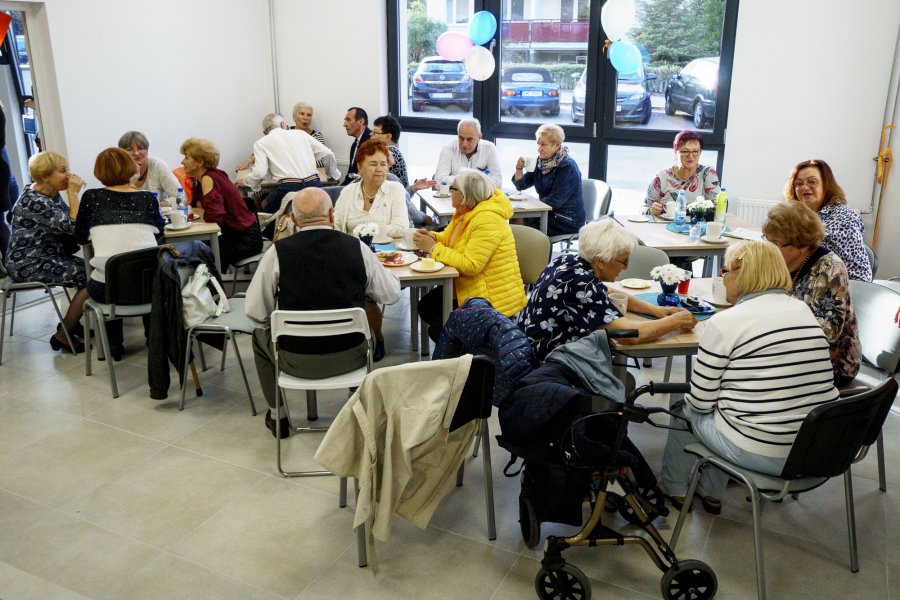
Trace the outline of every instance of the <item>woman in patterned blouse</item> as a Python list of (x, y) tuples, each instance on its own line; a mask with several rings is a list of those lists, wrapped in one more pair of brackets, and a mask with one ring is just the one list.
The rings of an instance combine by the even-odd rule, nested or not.
[[(11, 278), (16, 282), (35, 281), (58, 283), (77, 289), (64, 318), (65, 326), (72, 335), (82, 332), (79, 321), (83, 313), (83, 305), (87, 298), (85, 267), (83, 260), (65, 251), (65, 240), (75, 234), (75, 220), (79, 212), (80, 203), (78, 195), (84, 183), (81, 177), (68, 171), (67, 160), (57, 153), (48, 151), (35, 154), (29, 161), (29, 172), (34, 183), (25, 189), (12, 211), (12, 230), (6, 267)], [(73, 338), (74, 348), (70, 348), (64, 332), (60, 326), (49, 342), (54, 350), (83, 351), (83, 344)], [(59, 196), (62, 190), (67, 190), (68, 204)]]
[(794, 167), (784, 189), (785, 200), (798, 200), (817, 213), (824, 226), (825, 236), (821, 245), (839, 256), (846, 265), (850, 279), (865, 281), (872, 281), (873, 275), (864, 240), (864, 223), (856, 212), (846, 205), (846, 198), (843, 191), (837, 183), (832, 171), (823, 160), (808, 160), (799, 163)]
[(675, 166), (659, 171), (649, 186), (645, 200), (645, 207), (648, 213), (655, 216), (665, 212), (665, 204), (670, 201), (675, 201), (679, 191), (685, 190), (687, 204), (701, 197), (714, 202), (720, 190), (719, 177), (712, 167), (701, 165), (699, 161), (704, 146), (702, 135), (694, 131), (684, 130), (676, 135), (673, 144), (675, 152)]
[(373, 122), (373, 126), (371, 138), (382, 142), (387, 146), (392, 158), (393, 163), (390, 167), (389, 172), (397, 176), (404, 188), (409, 185), (406, 163), (402, 153), (397, 146), (401, 132), (401, 127), (399, 122), (395, 117), (388, 115), (377, 117)]
[(850, 382), (858, 373), (861, 361), (861, 353), (857, 322), (849, 291), (849, 280), (846, 266), (836, 254), (820, 246), (825, 235), (823, 224), (816, 214), (801, 202), (779, 204), (771, 209), (763, 226), (764, 237), (780, 249), (791, 275), (793, 296), (803, 301), (809, 306), (823, 330), (830, 346), (830, 356), (834, 371), (835, 385), (840, 387)]

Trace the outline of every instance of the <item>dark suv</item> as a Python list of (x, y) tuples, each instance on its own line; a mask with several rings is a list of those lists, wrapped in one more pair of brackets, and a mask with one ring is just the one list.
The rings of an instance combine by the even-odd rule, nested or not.
[(699, 129), (714, 121), (715, 116), (719, 63), (719, 56), (693, 59), (672, 79), (668, 82), (665, 93), (665, 111), (667, 115), (673, 115), (680, 110), (692, 115), (694, 126)]
[(456, 104), (465, 111), (471, 110), (473, 94), (473, 85), (471, 77), (467, 74), (463, 62), (446, 60), (437, 56), (423, 58), (414, 74), (410, 88), (411, 105), (414, 112), (421, 112), (427, 104), (443, 106)]
[[(657, 75), (652, 73), (646, 75), (643, 66), (639, 66), (638, 71), (631, 73), (620, 73), (617, 78), (615, 123), (634, 122), (648, 124), (652, 116), (651, 95), (647, 82), (656, 79)], [(571, 110), (571, 118), (573, 122), (583, 122), (584, 114), (586, 75), (586, 68), (578, 79), (573, 91)]]

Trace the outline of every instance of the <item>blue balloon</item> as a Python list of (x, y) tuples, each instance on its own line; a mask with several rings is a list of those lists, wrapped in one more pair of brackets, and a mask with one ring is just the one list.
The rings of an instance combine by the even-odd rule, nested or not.
[(491, 13), (487, 11), (479, 11), (473, 15), (470, 23), (469, 32), (471, 41), (476, 45), (481, 45), (490, 41), (495, 35), (497, 28), (497, 22), (495, 16)]
[(626, 41), (619, 40), (612, 43), (609, 48), (609, 58), (614, 68), (621, 73), (632, 73), (637, 71), (642, 61), (641, 53), (635, 45)]

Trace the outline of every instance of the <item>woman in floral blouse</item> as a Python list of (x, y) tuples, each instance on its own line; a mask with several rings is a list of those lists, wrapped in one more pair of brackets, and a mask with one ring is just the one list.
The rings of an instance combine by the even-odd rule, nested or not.
[(718, 175), (712, 167), (701, 165), (699, 161), (704, 146), (702, 135), (694, 131), (684, 130), (676, 135), (673, 145), (675, 152), (675, 166), (659, 171), (649, 186), (645, 200), (645, 208), (649, 214), (656, 216), (664, 212), (666, 202), (675, 201), (679, 191), (684, 190), (686, 194), (686, 202), (689, 203), (699, 198), (703, 198), (714, 202), (720, 188)]
[(697, 322), (692, 313), (680, 308), (656, 306), (629, 295), (628, 302), (629, 310), (653, 316), (657, 320), (633, 321), (622, 315), (609, 300), (606, 286), (603, 282), (614, 281), (628, 265), (630, 255), (638, 240), (612, 219), (603, 219), (585, 224), (579, 231), (579, 255), (566, 253), (553, 260), (540, 275), (528, 298), (528, 305), (519, 313), (517, 322), (527, 335), (538, 359), (542, 361), (557, 346), (577, 340), (599, 328), (626, 329), (637, 329), (640, 337), (621, 341), (625, 343), (642, 343), (654, 340), (670, 332), (692, 330)]
[(798, 200), (817, 213), (824, 226), (825, 234), (822, 246), (838, 255), (846, 265), (850, 279), (865, 281), (872, 281), (873, 275), (864, 240), (864, 225), (859, 215), (846, 205), (847, 201), (843, 191), (837, 183), (832, 171), (823, 160), (807, 160), (799, 163), (795, 166), (784, 189), (784, 198), (789, 201)]
[(780, 248), (792, 278), (792, 295), (803, 301), (809, 306), (823, 330), (830, 346), (830, 354), (834, 372), (835, 385), (839, 387), (850, 382), (858, 373), (861, 361), (861, 353), (857, 322), (849, 291), (849, 281), (847, 268), (839, 256), (820, 245), (825, 237), (825, 230), (821, 221), (815, 213), (799, 201), (777, 205), (771, 209), (763, 226), (764, 238)]

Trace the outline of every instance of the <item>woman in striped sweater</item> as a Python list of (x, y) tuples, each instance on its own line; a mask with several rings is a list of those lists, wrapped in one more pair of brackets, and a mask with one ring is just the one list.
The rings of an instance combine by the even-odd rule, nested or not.
[[(694, 457), (683, 452), (684, 445), (699, 439), (717, 454), (739, 465), (773, 475), (779, 475), (804, 418), (814, 407), (839, 398), (833, 380), (828, 342), (819, 323), (805, 303), (789, 295), (791, 279), (783, 258), (775, 245), (762, 241), (750, 241), (729, 247), (722, 270), (728, 301), (736, 305), (709, 320), (701, 337), (696, 366), (691, 379), (691, 390), (680, 409), (694, 432), (670, 430), (664, 455), (661, 481), (674, 506), (679, 509), (684, 498)], [(727, 476), (717, 469), (706, 469), (700, 479), (702, 504), (710, 514), (719, 514)]]

